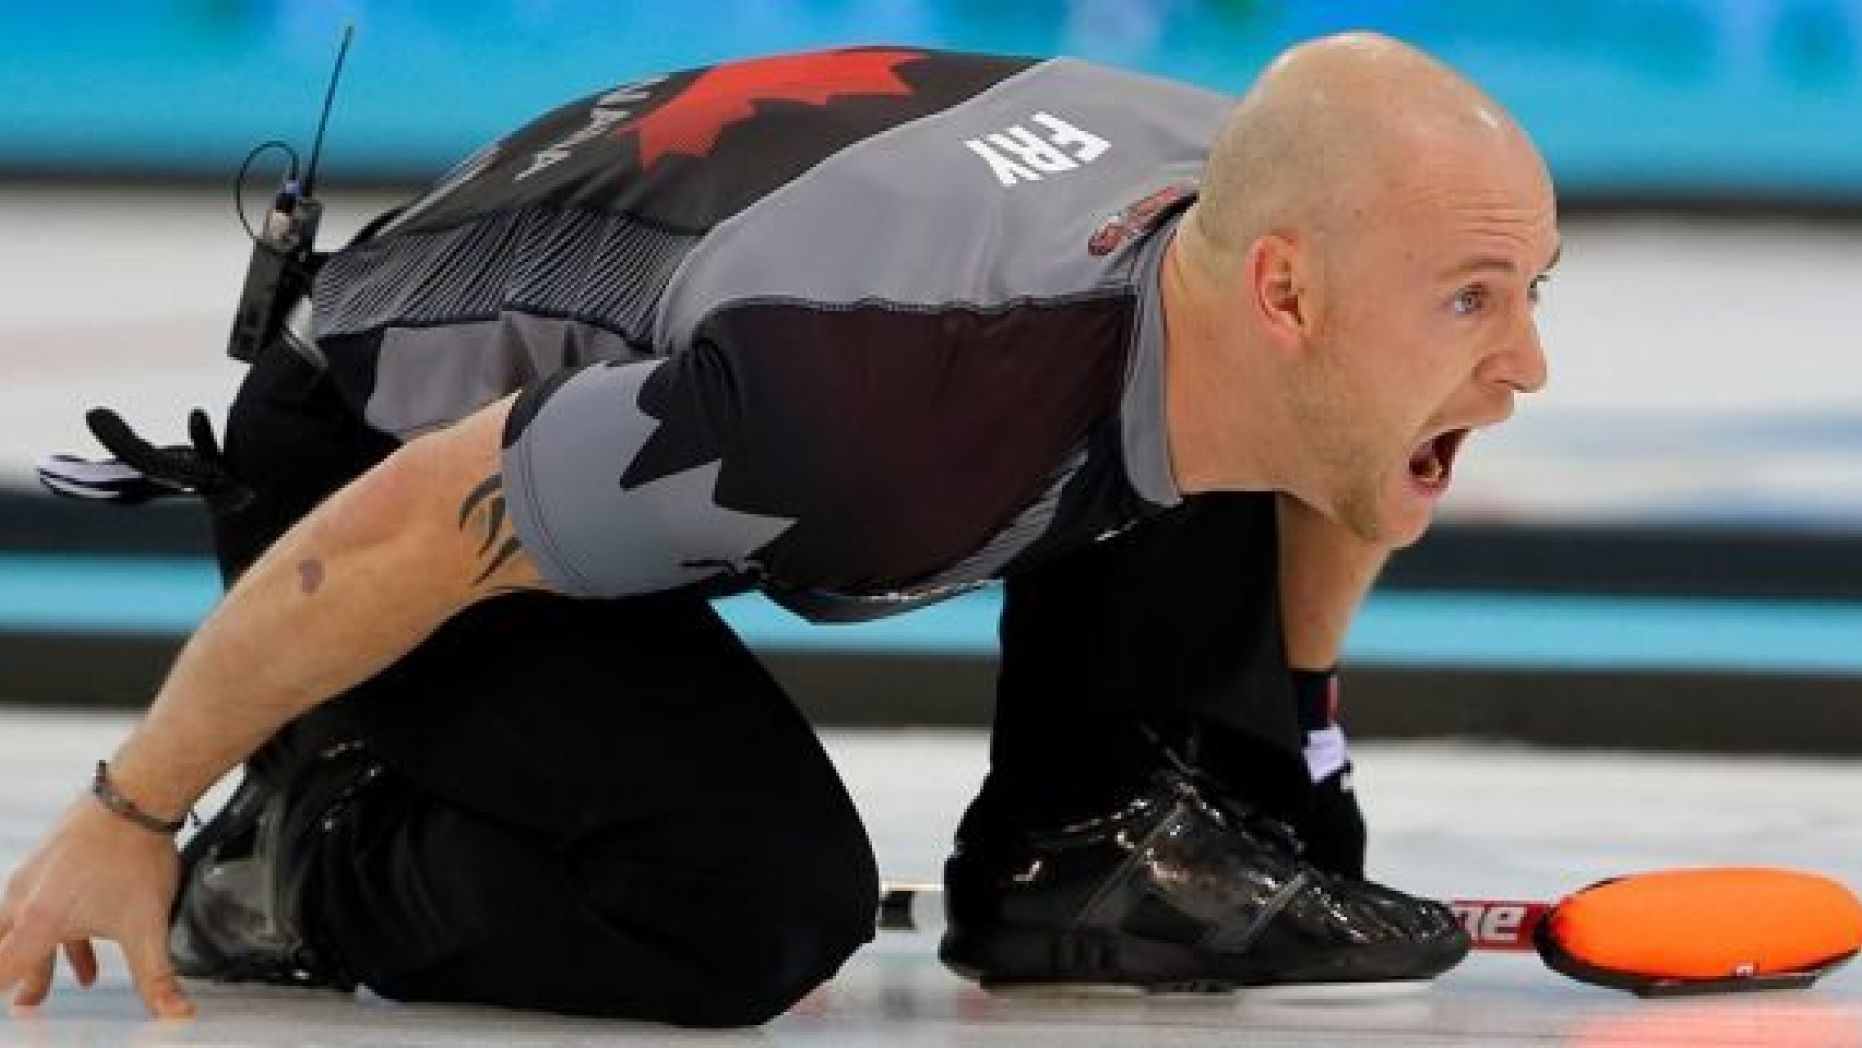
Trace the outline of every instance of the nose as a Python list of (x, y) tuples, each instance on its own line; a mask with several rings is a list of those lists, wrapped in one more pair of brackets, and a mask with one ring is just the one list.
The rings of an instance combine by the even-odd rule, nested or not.
[(1529, 317), (1523, 325), (1523, 332), (1509, 343), (1503, 351), (1490, 358), (1486, 378), (1520, 393), (1534, 393), (1543, 389), (1549, 380), (1549, 366), (1536, 325)]

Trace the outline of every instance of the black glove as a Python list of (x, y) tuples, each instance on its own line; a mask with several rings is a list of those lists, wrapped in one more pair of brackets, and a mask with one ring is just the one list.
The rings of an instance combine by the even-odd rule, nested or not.
[(196, 408), (189, 416), (190, 445), (154, 446), (133, 432), (116, 412), (98, 407), (87, 413), (86, 421), (94, 437), (117, 458), (97, 462), (66, 454), (50, 455), (36, 467), (40, 482), (55, 494), (132, 506), (165, 497), (193, 495), (203, 498), (214, 512), (233, 512), (250, 503), (254, 493), (229, 473), (206, 413)]
[(1302, 730), (1306, 733), (1305, 758), (1314, 784), (1307, 803), (1291, 820), (1295, 831), (1305, 846), (1305, 858), (1325, 871), (1361, 879), (1365, 873), (1366, 828), (1353, 783), (1353, 767), (1348, 755), (1345, 733), (1336, 720), (1338, 679), (1336, 671), (1319, 672), (1294, 670), (1293, 683)]

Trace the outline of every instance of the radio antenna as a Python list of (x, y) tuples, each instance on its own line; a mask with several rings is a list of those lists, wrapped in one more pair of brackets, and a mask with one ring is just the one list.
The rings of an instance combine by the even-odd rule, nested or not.
[(354, 24), (345, 25), (338, 52), (325, 95), (302, 188), (302, 196), (307, 197), (312, 196), (328, 119), (332, 109), (334, 97), (354, 31)]

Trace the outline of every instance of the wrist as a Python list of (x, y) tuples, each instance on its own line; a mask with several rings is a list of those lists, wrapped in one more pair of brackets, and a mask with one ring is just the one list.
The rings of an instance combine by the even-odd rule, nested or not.
[(172, 788), (165, 788), (158, 778), (135, 774), (134, 765), (119, 759), (97, 762), (90, 784), (90, 796), (93, 806), (128, 825), (132, 825), (145, 831), (171, 837), (182, 829), (191, 813), (191, 800)]
[(1291, 672), (1291, 683), (1298, 720), (1302, 731), (1311, 732), (1330, 727), (1337, 722), (1339, 699), (1339, 679), (1337, 666), (1322, 670), (1294, 668)]

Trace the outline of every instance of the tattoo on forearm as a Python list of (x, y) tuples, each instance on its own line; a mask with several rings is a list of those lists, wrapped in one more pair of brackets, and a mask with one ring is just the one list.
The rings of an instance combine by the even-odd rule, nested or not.
[(325, 569), (320, 559), (313, 557), (301, 561), (297, 566), (301, 594), (308, 596), (315, 594), (321, 586), (325, 576)]
[(458, 525), (461, 530), (465, 529), (473, 513), (489, 500), (495, 499), (501, 506), (503, 501), (503, 484), (501, 474), (495, 472), (470, 491), (461, 506)]
[(485, 565), (473, 583), (474, 587), (481, 585), (509, 562), (521, 549), (521, 544), (511, 527), (508, 517), (501, 473), (493, 473), (471, 491), (462, 502), (458, 526), (463, 531), (472, 526), (474, 518), (478, 518), (477, 528), (484, 534), (477, 556)]

